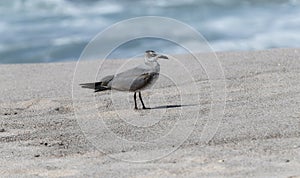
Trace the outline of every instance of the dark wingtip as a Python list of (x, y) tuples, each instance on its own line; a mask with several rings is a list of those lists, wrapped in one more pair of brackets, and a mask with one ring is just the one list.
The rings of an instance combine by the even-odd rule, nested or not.
[(83, 88), (94, 89), (94, 92), (104, 91), (105, 90), (109, 90), (110, 88), (106, 86), (101, 86), (102, 82), (97, 82), (95, 83), (88, 83), (78, 84)]
[(82, 86), (89, 86), (97, 84), (95, 83), (83, 83), (78, 85)]
[(81, 83), (83, 84), (79, 84), (82, 88), (95, 89), (96, 89), (97, 83)]

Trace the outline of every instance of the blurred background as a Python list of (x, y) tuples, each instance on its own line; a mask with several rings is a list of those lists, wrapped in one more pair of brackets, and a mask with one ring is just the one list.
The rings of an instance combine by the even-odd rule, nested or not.
[[(135, 17), (149, 15), (162, 16), (174, 18), (188, 24), (197, 30), (207, 39), (214, 51), (228, 51), (255, 50), (275, 48), (300, 47), (300, 0), (121, 0), (119, 1), (89, 0), (5, 0), (0, 2), (0, 63), (21, 63), (62, 61), (77, 60), (85, 46), (95, 35), (109, 26), (119, 21)], [(125, 47), (129, 54), (134, 54), (133, 51), (145, 51), (141, 39), (137, 45), (129, 45)], [(169, 47), (168, 43), (157, 43), (157, 49), (165, 49), (164, 51), (168, 53), (176, 53), (175, 48)], [(128, 56), (122, 56), (120, 52), (115, 55), (110, 57), (115, 58), (130, 57)]]

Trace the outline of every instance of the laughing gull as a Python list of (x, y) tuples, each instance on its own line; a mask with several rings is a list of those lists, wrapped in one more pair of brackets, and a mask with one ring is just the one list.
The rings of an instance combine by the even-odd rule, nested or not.
[(157, 60), (160, 59), (168, 59), (168, 57), (163, 55), (157, 54), (151, 50), (146, 50), (144, 57), (144, 63), (133, 68), (117, 74), (113, 75), (109, 75), (103, 78), (98, 82), (93, 83), (89, 83), (79, 84), (84, 88), (94, 89), (96, 93), (97, 92), (108, 90), (129, 91), (134, 93), (134, 99), (135, 105), (134, 109), (138, 109), (136, 101), (136, 95), (138, 91), (140, 101), (142, 105), (142, 109), (151, 109), (146, 107), (145, 106), (143, 100), (142, 101), (141, 91), (151, 87), (155, 83), (158, 78), (160, 70), (160, 66)]

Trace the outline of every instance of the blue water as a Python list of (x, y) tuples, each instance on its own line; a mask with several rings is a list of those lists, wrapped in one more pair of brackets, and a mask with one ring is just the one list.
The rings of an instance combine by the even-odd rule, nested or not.
[[(219, 51), (248, 50), (265, 49), (281, 47), (300, 47), (300, 0), (242, 0), (142, 0), (130, 0), (114, 1), (92, 0), (49, 0), (45, 1), (33, 0), (6, 0), (0, 2), (0, 63), (18, 63), (47, 62), (77, 60), (86, 44), (98, 33), (118, 21), (134, 17), (149, 15), (170, 17), (184, 22), (190, 25), (199, 31), (208, 41), (214, 50)], [(137, 51), (145, 51), (145, 46), (142, 39), (137, 45), (129, 45), (126, 49), (129, 54), (133, 54)], [(169, 43), (157, 43), (157, 49), (164, 49), (171, 53), (176, 53), (176, 48), (169, 48)], [(120, 53), (116, 52), (114, 58), (124, 57)]]

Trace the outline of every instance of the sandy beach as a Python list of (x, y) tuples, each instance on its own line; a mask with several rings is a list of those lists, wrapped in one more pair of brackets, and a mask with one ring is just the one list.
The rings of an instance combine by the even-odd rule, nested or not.
[[(141, 111), (133, 111), (133, 105), (132, 94), (121, 93), (117, 92), (112, 96), (119, 102), (110, 102), (111, 93), (107, 91), (96, 94), (89, 90), (85, 90), (75, 86), (76, 94), (83, 93), (78, 97), (72, 97), (73, 79), (76, 62), (37, 64), (20, 64), (0, 65), (0, 167), (0, 176), (10, 177), (173, 177), (300, 177), (300, 49), (274, 49), (262, 51), (236, 52), (221, 52), (217, 54), (224, 72), (226, 88), (226, 100), (224, 114), (215, 126), (216, 131), (208, 142), (204, 142), (201, 136), (209, 119), (212, 100), (210, 91), (211, 83), (204, 70), (197, 66), (190, 66), (198, 75), (194, 77), (197, 89), (183, 83), (180, 87), (187, 89), (187, 102), (179, 102), (176, 86), (162, 76), (153, 90), (145, 91), (143, 95), (147, 104), (156, 109)], [(89, 118), (89, 110), (97, 100), (96, 110), (113, 132), (125, 139), (133, 138), (137, 141), (148, 141), (165, 134), (177, 122), (186, 124), (186, 128), (191, 128), (191, 134), (186, 138), (172, 137), (162, 144), (158, 144), (154, 147), (125, 145), (121, 148), (109, 141), (109, 136), (102, 141), (101, 137), (98, 145), (105, 146), (104, 152), (99, 150), (83, 132), (77, 117), (79, 111), (86, 110), (85, 117)], [(158, 126), (146, 131), (138, 129), (135, 131), (116, 118), (116, 113), (129, 118), (128, 122), (139, 124), (156, 122), (153, 114), (165, 116), (159, 122)], [(99, 75), (109, 75), (111, 69), (123, 65), (127, 60), (107, 60)], [(162, 158), (140, 163), (119, 160), (140, 158), (142, 154), (148, 156), (159, 155), (163, 153), (169, 153)], [(98, 67), (100, 60), (83, 62), (89, 68)], [(200, 59), (210, 60), (214, 54), (195, 54)], [(178, 61), (184, 61), (188, 64), (189, 56), (177, 55)], [(162, 70), (172, 66), (169, 61), (162, 61)], [(170, 72), (176, 78), (180, 79), (183, 74), (174, 70)], [(195, 123), (188, 115), (199, 114), (199, 120)], [(200, 97), (199, 105), (194, 106), (192, 101), (195, 97)], [(182, 144), (173, 145), (179, 140), (185, 140)], [(75, 82), (91, 82), (79, 80)], [(189, 131), (182, 129), (183, 133)], [(184, 117), (178, 117), (181, 113)]]

